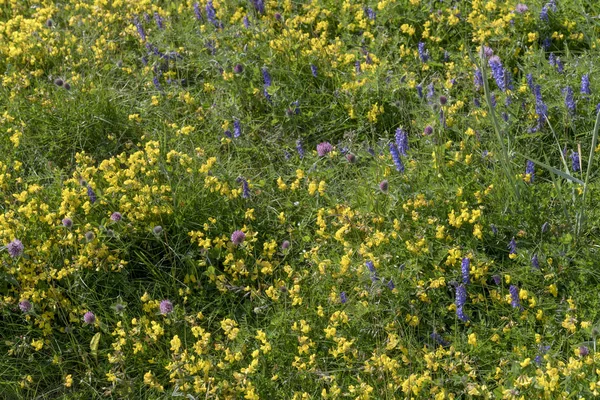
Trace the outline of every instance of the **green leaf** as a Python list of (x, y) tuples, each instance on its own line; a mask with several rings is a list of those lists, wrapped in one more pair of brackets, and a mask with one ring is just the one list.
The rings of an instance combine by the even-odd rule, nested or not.
[(99, 343), (101, 336), (101, 332), (97, 332), (93, 337), (90, 343), (91, 354), (96, 358), (97, 358), (97, 354)]

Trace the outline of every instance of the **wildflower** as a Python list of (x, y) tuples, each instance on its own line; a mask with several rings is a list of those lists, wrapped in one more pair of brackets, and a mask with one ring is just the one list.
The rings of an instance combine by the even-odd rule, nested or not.
[(419, 84), (416, 86), (418, 97), (422, 99), (423, 97), (423, 91), (422, 86), (423, 85)]
[(434, 340), (440, 345), (444, 347), (448, 346), (450, 344), (442, 338), (438, 333), (434, 332), (429, 336)]
[(243, 21), (244, 26), (247, 30), (249, 28), (250, 24), (249, 20), (247, 16), (244, 16)]
[(394, 143), (389, 143), (389, 150), (391, 154), (394, 163), (398, 172), (404, 172), (404, 166), (400, 158), (397, 147)]
[(469, 320), (468, 316), (465, 314), (463, 308), (466, 302), (467, 298), (467, 293), (464, 284), (456, 286), (456, 297), (455, 295), (456, 315), (461, 321), (466, 322)]
[(518, 4), (517, 4), (515, 8), (515, 12), (520, 13), (520, 14), (524, 13), (528, 11), (528, 6), (524, 4), (520, 3)]
[(490, 95), (491, 106), (494, 108), (495, 108), (497, 103), (496, 98), (495, 92), (494, 94), (493, 91)]
[(118, 212), (115, 212), (111, 214), (110, 219), (115, 222), (119, 222), (122, 218), (122, 214)]
[(93, 204), (96, 202), (97, 198), (95, 193), (91, 187), (91, 186), (88, 185), (87, 188), (87, 194), (91, 203)]
[(251, 194), (250, 192), (248, 183), (246, 179), (242, 177), (238, 177), (237, 180), (237, 182), (242, 184), (242, 198), (246, 199), (249, 198), (250, 198)]
[(534, 179), (535, 172), (534, 167), (535, 164), (531, 160), (527, 160), (526, 165), (525, 175), (529, 175), (529, 183), (533, 183)]
[(490, 59), (494, 54), (494, 50), (487, 46), (483, 46), (482, 51), (484, 55), (487, 59)]
[(233, 70), (234, 72), (234, 73), (238, 74), (242, 73), (244, 68), (243, 65), (238, 63), (238, 64), (235, 65)]
[(547, 115), (548, 109), (547, 105), (543, 102), (541, 94), (541, 86), (539, 85), (535, 85), (534, 89), (534, 93), (536, 100), (536, 105), (535, 107), (536, 113), (540, 122), (544, 120)]
[(85, 238), (87, 242), (92, 242), (90, 241), (94, 240), (95, 236), (94, 232), (90, 231), (89, 231), (85, 233)]
[(355, 73), (359, 74), (360, 72), (361, 74), (361, 64), (359, 60), (358, 59), (355, 63)]
[(557, 70), (559, 73), (563, 73), (564, 69), (564, 65), (561, 60), (560, 57), (557, 57), (556, 60), (556, 64)]
[(333, 150), (333, 146), (328, 142), (323, 142), (317, 145), (317, 152), (320, 157), (324, 157), (325, 156)]
[(347, 155), (346, 153), (346, 158), (349, 163), (354, 164), (356, 161), (356, 156), (354, 154), (350, 153), (348, 153)]
[(568, 85), (564, 90), (563, 88), (563, 92), (565, 95), (565, 104), (570, 113), (570, 114), (574, 114), (576, 106), (575, 103), (573, 96), (573, 90)]
[(263, 67), (262, 70), (263, 79), (264, 83), (264, 94), (266, 98), (270, 101), (270, 95), (268, 92), (267, 88), (271, 86), (272, 84), (272, 80), (270, 75), (266, 67)]
[(236, 138), (241, 136), (241, 126), (239, 120), (235, 120), (233, 124), (234, 126), (234, 132), (233, 136)]
[(205, 8), (207, 16), (208, 21), (214, 25), (215, 27), (219, 28), (220, 24), (218, 20), (216, 18), (216, 11), (212, 3), (212, 0), (208, 0)]
[(371, 20), (375, 20), (376, 18), (376, 14), (374, 10), (372, 8), (368, 7), (364, 7), (364, 13), (367, 18)]
[(173, 310), (173, 304), (170, 300), (166, 299), (164, 300), (162, 300), (159, 305), (160, 313), (164, 315), (171, 313)]
[(296, 149), (299, 155), (300, 159), (303, 159), (305, 153), (303, 148), (302, 145), (302, 141), (301, 139), (297, 139), (296, 144)]
[(281, 246), (283, 250), (287, 250), (290, 246), (291, 245), (289, 241), (287, 240), (283, 241), (283, 242)]
[(463, 307), (459, 307), (458, 309), (457, 307), (456, 314), (457, 316), (461, 321), (466, 322), (470, 319), (469, 318), (464, 312)]
[(134, 19), (134, 25), (135, 25), (139, 35), (143, 42), (144, 41), (145, 43), (146, 39), (146, 35), (143, 27), (137, 16), (135, 16)]
[(71, 88), (70, 84), (66, 82), (63, 84), (63, 88), (66, 90), (70, 90)]
[(539, 263), (538, 257), (535, 253), (531, 259), (531, 264), (533, 268), (538, 269), (540, 268)]
[(548, 9), (548, 4), (547, 4), (543, 6), (540, 12), (540, 19), (545, 22), (549, 22)]
[(479, 90), (482, 86), (483, 88), (483, 77), (481, 71), (478, 69), (476, 69), (474, 75), (474, 83), (476, 90)]
[(510, 285), (509, 290), (511, 297), (511, 306), (514, 308), (519, 308), (521, 307), (519, 297), (519, 289), (514, 285)]
[(470, 283), (470, 279), (469, 275), (470, 271), (469, 272), (470, 266), (470, 259), (466, 257), (462, 259), (461, 268), (461, 269), (463, 284), (467, 284)]
[(245, 233), (240, 230), (237, 230), (233, 232), (231, 236), (231, 240), (234, 245), (239, 245), (243, 243), (246, 237)]
[(316, 78), (317, 76), (317, 67), (314, 65), (312, 64), (310, 65), (312, 76)]
[(252, 0), (252, 2), (255, 8), (260, 14), (264, 14), (265, 13), (265, 9), (264, 0)]
[(481, 108), (481, 104), (480, 101), (476, 96), (473, 100), (474, 105), (479, 108), (480, 106)]
[(574, 172), (576, 172), (580, 170), (580, 158), (578, 152), (572, 152), (571, 156), (572, 164), (572, 168)]
[(531, 74), (527, 74), (526, 76), (526, 80), (529, 88), (532, 92), (534, 90), (534, 86), (533, 75)]
[(154, 76), (152, 80), (154, 85), (157, 90), (162, 91), (162, 88), (160, 84), (159, 79), (157, 76)]
[(396, 144), (399, 151), (401, 155), (406, 156), (407, 156), (407, 152), (409, 148), (408, 140), (408, 136), (406, 132), (402, 129), (401, 128), (397, 128), (395, 136)]
[(164, 28), (164, 20), (155, 10), (154, 14), (154, 18), (157, 25), (159, 29), (163, 30)]
[(504, 92), (507, 88), (506, 87), (506, 82), (505, 71), (502, 65), (500, 58), (497, 56), (493, 56), (489, 59), (488, 63), (491, 69), (492, 76), (493, 76), (499, 89)]
[(89, 325), (94, 324), (94, 323), (96, 320), (96, 316), (90, 311), (89, 311), (85, 313), (83, 319), (85, 323)]
[(590, 95), (591, 93), (590, 85), (589, 74), (585, 74), (582, 76), (581, 83), (581, 88), (580, 92), (583, 94), (585, 94)]
[(342, 291), (340, 294), (340, 300), (342, 304), (345, 304), (347, 301), (347, 297), (346, 293)]
[(418, 47), (418, 52), (420, 60), (424, 63), (426, 63), (429, 59), (429, 54), (425, 47), (425, 43), (423, 42), (419, 42)]
[(433, 82), (431, 82), (427, 87), (428, 91), (426, 96), (428, 101), (430, 101), (435, 95), (435, 90)]
[(509, 250), (509, 254), (515, 254), (516, 256), (517, 244), (515, 238), (513, 237), (507, 246)]
[(379, 188), (383, 193), (387, 193), (389, 188), (389, 185), (387, 180), (384, 180), (379, 183)]
[(496, 226), (493, 224), (490, 225), (490, 226), (493, 234), (496, 235), (498, 234), (498, 230)]
[(588, 355), (589, 355), (589, 348), (585, 346), (580, 346), (578, 350), (579, 354), (580, 357), (584, 357)]
[(497, 286), (499, 286), (501, 283), (501, 277), (498, 275), (494, 275), (493, 274), (492, 279)]
[(203, 19), (201, 12), (200, 7), (198, 2), (195, 2), (193, 6), (195, 16), (197, 20), (202, 21)]
[(390, 290), (394, 290), (395, 288), (395, 286), (392, 280), (390, 279), (387, 284), (387, 286), (389, 289)]
[(447, 97), (442, 95), (442, 96), (439, 97), (439, 101), (442, 106), (446, 104), (447, 102)]
[(16, 239), (15, 239), (9, 243), (5, 246), (9, 254), (13, 259), (22, 255), (24, 250), (24, 246), (20, 240)]
[(24, 313), (28, 313), (32, 308), (32, 304), (27, 300), (23, 300), (19, 302), (19, 309)]
[(424, 131), (424, 135), (431, 135), (433, 132), (433, 128), (429, 125), (425, 127)]
[(54, 84), (57, 86), (63, 86), (64, 81), (62, 79), (58, 78), (54, 80)]

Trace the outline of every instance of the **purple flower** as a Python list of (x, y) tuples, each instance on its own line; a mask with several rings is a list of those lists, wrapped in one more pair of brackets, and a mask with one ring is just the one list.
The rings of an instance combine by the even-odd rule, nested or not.
[(404, 172), (404, 166), (402, 162), (397, 148), (395, 144), (393, 143), (389, 143), (389, 150), (391, 154), (394, 163), (398, 172)]
[(172, 312), (174, 307), (172, 302), (170, 300), (166, 299), (161, 301), (159, 306), (160, 312), (160, 313), (164, 315), (168, 314)]
[(231, 240), (234, 245), (239, 245), (243, 243), (244, 241), (246, 236), (245, 233), (240, 230), (237, 230), (233, 232), (231, 236)]
[(549, 21), (548, 10), (548, 6), (547, 4), (543, 6), (540, 12), (540, 19), (543, 21), (547, 22)]
[(340, 300), (342, 304), (345, 304), (347, 301), (347, 296), (345, 292), (343, 290), (340, 294)]
[(528, 86), (532, 92), (534, 90), (534, 86), (533, 75), (531, 74), (527, 74), (526, 77), (526, 79)]
[(519, 290), (516, 285), (512, 285), (509, 287), (509, 291), (511, 296), (511, 306), (514, 308), (519, 308), (521, 307), (519, 297)]
[(442, 106), (446, 104), (447, 102), (447, 97), (442, 95), (442, 96), (439, 97), (439, 101)]
[(493, 275), (492, 278), (493, 282), (494, 280), (495, 285), (499, 286), (501, 283), (501, 277), (498, 275)]
[(520, 13), (520, 14), (524, 13), (528, 11), (528, 6), (524, 4), (520, 3), (518, 4), (517, 4), (515, 8), (515, 12)]
[(235, 120), (233, 124), (234, 126), (234, 132), (233, 136), (237, 138), (238, 137), (240, 137), (242, 132), (241, 130), (241, 126), (239, 120)]
[(365, 264), (369, 271), (374, 274), (376, 271), (374, 265), (375, 264), (371, 261), (366, 261)]
[(470, 259), (466, 257), (462, 259), (461, 268), (462, 280), (465, 285), (470, 283), (470, 275), (469, 277), (470, 271)]
[(493, 224), (490, 225), (490, 226), (493, 234), (496, 235), (498, 234), (498, 230), (496, 226)]
[(87, 188), (87, 194), (91, 203), (93, 204), (96, 202), (97, 198), (95, 193), (91, 187), (91, 186), (88, 185)]
[(252, 2), (255, 8), (260, 14), (264, 14), (265, 13), (265, 9), (264, 0), (252, 0)]
[(433, 132), (433, 128), (429, 125), (425, 127), (424, 132), (425, 135), (431, 135)]
[(397, 128), (395, 136), (396, 144), (399, 151), (401, 155), (406, 156), (407, 156), (407, 152), (409, 148), (408, 137), (407, 133), (401, 128)]
[(373, 20), (377, 19), (376, 18), (376, 14), (374, 10), (372, 8), (368, 7), (364, 7), (364, 12), (368, 19)]
[(576, 105), (573, 96), (573, 91), (570, 86), (567, 86), (564, 90), (563, 88), (563, 92), (565, 95), (565, 105), (569, 111), (570, 114), (574, 114), (575, 112)]
[(591, 93), (590, 85), (589, 74), (586, 74), (582, 76), (581, 83), (581, 88), (580, 92), (583, 94), (585, 94), (590, 95)]
[(536, 254), (535, 253), (531, 259), (531, 263), (532, 267), (536, 269), (540, 269), (539, 262), (538, 258)]
[(154, 76), (152, 81), (154, 85), (157, 90), (162, 91), (162, 89), (161, 85), (157, 76)]
[(318, 71), (316, 66), (312, 64), (310, 65), (312, 76), (316, 78), (317, 76), (317, 71)]
[(29, 312), (32, 308), (32, 304), (27, 300), (22, 300), (18, 305), (20, 309), (23, 313), (25, 313)]
[(499, 89), (504, 92), (507, 89), (506, 84), (506, 80), (505, 71), (502, 65), (500, 58), (497, 56), (493, 56), (489, 59), (488, 63), (491, 69), (492, 76), (493, 76)]
[(517, 244), (515, 238), (513, 237), (507, 246), (509, 250), (509, 254), (516, 254), (517, 248)]
[(347, 155), (346, 153), (346, 158), (349, 163), (354, 164), (356, 161), (356, 156), (354, 154), (350, 153), (348, 153)]
[(135, 16), (134, 19), (134, 24), (142, 40), (142, 41), (146, 41), (146, 35), (143, 27), (140, 21), (139, 20), (138, 16)]
[(483, 46), (482, 50), (484, 55), (487, 59), (491, 58), (494, 54), (494, 50), (487, 46)]
[(434, 332), (429, 336), (434, 340), (440, 345), (444, 347), (449, 345), (449, 343), (442, 338), (438, 333)]
[(244, 16), (243, 21), (244, 26), (247, 30), (250, 26), (250, 23), (248, 17), (246, 16), (248, 15)]
[(238, 74), (242, 73), (244, 68), (243, 65), (238, 63), (238, 64), (235, 65), (233, 70), (234, 72), (234, 73)]
[(542, 48), (546, 51), (548, 51), (550, 49), (552, 42), (552, 41), (551, 37), (546, 37), (542, 42)]
[(580, 170), (580, 158), (578, 152), (572, 152), (571, 156), (572, 164), (572, 168), (574, 172), (576, 172)]
[(322, 142), (317, 145), (317, 152), (320, 158), (325, 156), (332, 151), (333, 151), (333, 146), (328, 142)]
[(556, 64), (556, 58), (554, 54), (555, 53), (551, 53), (550, 52), (548, 61), (551, 66), (555, 66)]
[(557, 70), (559, 73), (563, 73), (564, 69), (564, 65), (561, 60), (560, 57), (557, 57), (556, 60), (556, 64)]
[(207, 16), (208, 21), (214, 25), (215, 27), (219, 28), (220, 24), (218, 20), (216, 18), (216, 10), (215, 10), (213, 5), (212, 0), (208, 0), (208, 1), (205, 8)]
[(283, 241), (283, 242), (281, 246), (283, 250), (285, 250), (289, 248), (291, 244), (290, 243), (288, 240), (287, 240)]
[(490, 95), (491, 105), (494, 109), (495, 108), (497, 104), (496, 97), (495, 93), (492, 92)]
[(197, 2), (193, 4), (194, 12), (194, 13), (197, 20), (202, 21), (203, 19), (201, 12), (200, 7), (198, 2)]
[(115, 222), (119, 222), (122, 218), (122, 214), (118, 212), (115, 212), (111, 214), (110, 219)]
[(264, 83), (264, 86), (267, 87), (271, 86), (272, 82), (271, 76), (270, 75), (266, 67), (263, 67), (262, 70), (263, 79)]
[(426, 63), (429, 59), (429, 55), (427, 49), (426, 51), (425, 43), (423, 42), (419, 42), (418, 47), (418, 52), (420, 60), (424, 63)]
[(464, 311), (463, 307), (458, 307), (456, 311), (456, 314), (459, 319), (464, 322), (466, 322), (470, 319), (469, 318), (464, 312)]
[(395, 286), (392, 280), (390, 279), (387, 284), (387, 286), (389, 289), (390, 290), (394, 290), (395, 288)]
[(242, 198), (247, 199), (251, 197), (251, 193), (250, 192), (248, 183), (246, 179), (242, 177), (238, 177), (237, 180), (237, 182), (242, 184)]
[(536, 112), (537, 116), (538, 114), (538, 119), (540, 123), (545, 120), (545, 116), (546, 117), (548, 112), (548, 108), (546, 104), (543, 102), (541, 94), (541, 86), (539, 85), (535, 85), (534, 90), (534, 92), (536, 100), (536, 107), (535, 105)]
[(416, 86), (418, 97), (422, 99), (423, 97), (423, 89), (421, 84), (419, 84)]
[(579, 353), (580, 357), (584, 357), (588, 355), (589, 355), (589, 348), (585, 346), (580, 346), (579, 349)]
[(164, 28), (164, 20), (155, 10), (154, 14), (154, 18), (157, 25), (159, 29), (163, 30)]
[(300, 159), (303, 159), (305, 152), (302, 145), (302, 141), (301, 139), (297, 139), (296, 144), (296, 149), (299, 155)]
[(435, 90), (433, 82), (431, 82), (427, 87), (428, 91), (426, 96), (428, 101), (430, 101), (435, 95)]
[(387, 192), (389, 188), (389, 184), (387, 180), (384, 180), (379, 183), (379, 188), (383, 193), (387, 193)]
[(357, 74), (361, 73), (361, 64), (359, 60), (358, 59), (355, 63), (355, 73)]
[(89, 325), (94, 324), (94, 323), (96, 320), (96, 316), (90, 311), (89, 311), (85, 313), (83, 319), (85, 323)]
[(525, 173), (528, 174), (529, 174), (530, 178), (529, 182), (532, 183), (533, 183), (535, 174), (534, 165), (535, 165), (533, 161), (529, 160), (527, 160), (526, 164), (526, 168)]
[(9, 254), (13, 259), (22, 255), (24, 250), (24, 246), (20, 240), (16, 239), (14, 239), (14, 240), (7, 244), (6, 247)]
[(466, 287), (463, 285), (465, 284), (461, 284), (456, 287), (455, 296), (455, 304), (457, 308), (458, 309), (463, 307), (466, 303), (467, 298), (467, 294)]

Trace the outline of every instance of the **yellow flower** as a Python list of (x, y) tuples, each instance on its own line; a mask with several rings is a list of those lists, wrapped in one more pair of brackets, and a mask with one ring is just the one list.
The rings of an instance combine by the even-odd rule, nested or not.
[(477, 344), (477, 337), (476, 333), (470, 333), (468, 337), (468, 342), (471, 346), (475, 347)]
[(68, 388), (72, 387), (73, 379), (71, 374), (67, 374), (64, 379), (65, 381), (64, 386)]

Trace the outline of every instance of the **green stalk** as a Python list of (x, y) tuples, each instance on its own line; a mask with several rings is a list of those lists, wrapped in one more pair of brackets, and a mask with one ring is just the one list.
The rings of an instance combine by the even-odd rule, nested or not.
[(594, 127), (591, 146), (589, 155), (587, 168), (583, 191), (580, 211), (577, 217), (577, 234), (578, 236), (581, 232), (584, 220), (585, 206), (585, 202), (588, 186), (589, 179), (592, 167), (593, 157), (597, 142), (598, 137), (598, 133), (600, 126), (600, 112), (598, 112)]
[(483, 54), (480, 55), (480, 68), (482, 75), (484, 86), (484, 91), (493, 124), (497, 139), (500, 145), (502, 154), (502, 167), (506, 175), (508, 180), (513, 188), (516, 199), (518, 202), (520, 198), (520, 192), (511, 170), (508, 152), (503, 140), (501, 130), (492, 105), (486, 69), (485, 63), (483, 58)]

